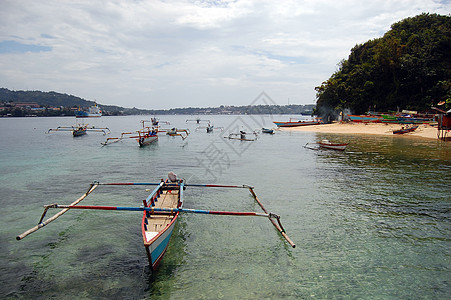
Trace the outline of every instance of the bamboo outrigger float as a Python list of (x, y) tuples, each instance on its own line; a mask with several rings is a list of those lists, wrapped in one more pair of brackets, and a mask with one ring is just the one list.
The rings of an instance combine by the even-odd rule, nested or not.
[[(44, 206), (44, 211), (37, 225), (21, 234), (16, 237), (17, 240), (21, 240), (32, 233), (54, 221), (59, 217), (71, 209), (86, 209), (105, 210), (128, 211), (139, 211), (143, 212), (141, 226), (143, 241), (151, 269), (155, 270), (163, 257), (169, 244), (169, 241), (180, 213), (192, 213), (217, 215), (248, 216), (267, 217), (289, 244), (294, 248), (296, 246), (287, 235), (280, 221), (280, 216), (267, 211), (255, 193), (253, 187), (246, 185), (223, 185), (201, 184), (185, 184), (184, 180), (179, 180), (174, 173), (170, 172), (167, 179), (157, 183), (103, 183), (95, 182), (91, 184), (87, 192), (75, 201), (69, 205), (50, 204)], [(192, 209), (183, 209), (184, 191), (188, 187), (221, 188), (247, 188), (264, 213), (252, 212), (216, 211)], [(77, 205), (96, 189), (99, 185), (118, 186), (157, 186), (143, 202), (143, 206), (137, 207), (92, 206)], [(61, 211), (44, 221), (47, 211), (52, 208), (62, 209)]]

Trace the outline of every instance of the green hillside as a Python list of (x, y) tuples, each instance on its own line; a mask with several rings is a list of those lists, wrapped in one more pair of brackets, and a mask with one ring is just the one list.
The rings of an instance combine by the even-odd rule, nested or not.
[(442, 101), (447, 101), (450, 106), (451, 94), (451, 17), (434, 14), (422, 14), (415, 17), (405, 19), (392, 25), (390, 30), (381, 37), (356, 46), (352, 49), (348, 59), (340, 62), (338, 70), (326, 81), (314, 89), (317, 91), (317, 113), (324, 116), (348, 108), (352, 113), (361, 114), (369, 110), (386, 111), (404, 109), (425, 111)]
[(29, 91), (12, 91), (5, 88), (0, 88), (0, 101), (5, 102), (35, 102), (42, 106), (61, 107), (59, 106), (70, 107), (88, 107), (95, 104), (95, 101), (90, 101), (74, 96), (55, 92)]

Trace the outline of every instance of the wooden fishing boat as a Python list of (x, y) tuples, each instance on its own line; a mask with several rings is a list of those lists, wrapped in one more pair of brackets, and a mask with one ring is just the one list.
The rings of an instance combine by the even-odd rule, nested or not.
[(148, 145), (158, 140), (157, 130), (149, 127), (147, 127), (143, 129), (138, 131), (138, 140), (137, 138), (140, 147), (142, 147), (146, 145)]
[(72, 132), (72, 133), (74, 137), (79, 136), (85, 135), (87, 132), (87, 127), (86, 125), (82, 125), (77, 128), (74, 128)]
[(60, 131), (70, 131), (74, 137), (82, 136), (86, 134), (89, 131), (97, 132), (101, 132), (105, 135), (110, 133), (110, 130), (107, 128), (103, 128), (91, 126), (88, 126), (88, 124), (77, 124), (74, 126), (58, 126), (57, 128), (53, 129), (49, 129), (47, 133), (55, 132)]
[(350, 120), (354, 122), (365, 123), (377, 123), (382, 122), (383, 119), (382, 116), (372, 115), (354, 115), (348, 114), (347, 116)]
[[(110, 211), (134, 211), (143, 212), (141, 227), (143, 242), (152, 272), (158, 266), (167, 250), (171, 236), (180, 213), (190, 213), (215, 215), (248, 216), (266, 217), (294, 249), (295, 245), (288, 236), (280, 221), (280, 216), (268, 212), (256, 195), (253, 187), (246, 185), (225, 185), (203, 184), (187, 184), (182, 180), (178, 179), (174, 173), (170, 172), (167, 179), (157, 183), (103, 183), (95, 182), (91, 184), (87, 192), (75, 201), (69, 205), (60, 205), (56, 203), (44, 206), (44, 211), (37, 225), (17, 236), (16, 239), (21, 240), (30, 234), (40, 229), (54, 221), (68, 211), (75, 209), (84, 209)], [(191, 187), (212, 188), (241, 188), (248, 189), (254, 199), (263, 211), (263, 213), (253, 212), (215, 211), (210, 210), (188, 209), (183, 209), (184, 195), (184, 191), (187, 186)], [(139, 207), (93, 206), (87, 206), (78, 204), (101, 185), (106, 186), (146, 186), (150, 185), (157, 186), (143, 202), (143, 206)], [(51, 217), (44, 220), (46, 214), (49, 209), (63, 209)]]
[(317, 143), (321, 148), (329, 149), (343, 151), (345, 150), (349, 143), (333, 143), (328, 140), (323, 140)]
[(273, 134), (274, 134), (274, 130), (272, 129), (262, 128), (262, 133)]
[(195, 118), (197, 119), (192, 120), (194, 119), (188, 119), (187, 118), (186, 123), (189, 122), (197, 122), (195, 123), (200, 124), (200, 122), (206, 122), (210, 123), (210, 120), (203, 120), (199, 118)]
[(225, 128), (221, 127), (216, 127), (210, 124), (210, 123), (206, 126), (199, 126), (196, 128), (196, 132), (197, 130), (206, 129), (207, 134), (208, 133), (212, 133), (215, 129), (218, 129), (222, 131)]
[[(143, 202), (145, 207), (152, 209), (149, 211), (145, 211), (142, 220), (142, 235), (150, 267), (154, 270), (158, 265), (166, 251), (180, 211), (172, 211), (175, 209), (181, 209), (183, 205), (183, 191), (184, 185), (183, 181), (177, 180), (174, 173), (169, 173), (170, 178), (174, 181), (168, 179), (160, 184)], [(155, 209), (159, 209), (164, 210), (156, 212)]]
[(134, 132), (125, 132), (121, 133), (120, 137), (115, 137), (107, 138), (106, 142), (100, 143), (104, 146), (121, 141), (128, 138), (135, 139), (138, 143), (140, 147), (148, 145), (158, 140), (158, 128), (151, 126), (146, 126), (145, 123), (148, 122), (153, 122), (153, 120), (141, 120), (142, 128)]
[(413, 126), (409, 127), (402, 127), (401, 129), (397, 130), (393, 130), (393, 134), (403, 134), (415, 131), (418, 127), (419, 126)]
[(257, 139), (257, 135), (254, 131), (253, 133), (255, 137), (254, 139), (247, 138), (247, 136), (245, 135), (249, 134), (243, 131), (240, 131), (240, 133), (229, 133), (229, 136), (227, 137), (223, 137), (225, 138), (237, 140), (246, 141), (254, 141)]
[(279, 127), (293, 127), (304, 126), (315, 125), (319, 125), (322, 123), (319, 121), (291, 121), (291, 120), (288, 122), (272, 122), (275, 124)]
[(158, 132), (166, 132), (167, 135), (172, 136), (180, 136), (182, 139), (183, 140), (187, 138), (189, 136), (190, 132), (188, 129), (178, 129), (174, 127), (175, 128), (167, 129), (158, 129)]
[(207, 133), (209, 133), (213, 132), (214, 127), (215, 126), (208, 124), (206, 128)]

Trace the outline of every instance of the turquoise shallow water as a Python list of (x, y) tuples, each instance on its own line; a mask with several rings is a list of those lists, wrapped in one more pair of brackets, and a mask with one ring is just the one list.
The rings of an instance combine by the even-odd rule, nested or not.
[[(2, 207), (0, 214), (0, 298), (45, 298), (218, 299), (297, 299), (301, 298), (444, 299), (450, 295), (451, 144), (439, 141), (405, 137), (328, 134), (279, 130), (275, 135), (259, 135), (255, 143), (223, 139), (228, 131), (249, 130), (272, 126), (272, 120), (287, 120), (287, 116), (207, 116), (216, 127), (223, 126), (225, 131), (208, 134), (203, 130), (196, 130), (197, 124), (184, 122), (197, 116), (168, 116), (160, 118), (179, 128), (190, 127), (191, 135), (184, 141), (176, 137), (161, 136), (157, 143), (140, 149), (132, 139), (101, 148), (105, 137), (96, 132), (75, 139), (67, 132), (44, 134), (51, 127), (75, 124), (74, 118), (38, 118), (0, 119), (0, 199)], [(182, 215), (172, 236), (169, 248), (157, 272), (150, 273), (140, 233), (141, 214), (129, 212), (72, 211), (21, 241), (16, 241), (15, 236), (35, 225), (41, 216), (44, 204), (73, 202), (87, 190), (91, 182), (136, 182), (157, 181), (172, 170), (190, 183), (248, 184), (254, 186), (257, 194), (268, 210), (281, 215), (284, 228), (297, 247), (292, 249), (265, 218), (194, 215)], [(187, 188), (184, 207), (215, 210), (260, 211), (247, 190)], [(148, 193), (141, 187), (100, 187), (81, 203), (86, 204), (128, 206), (140, 205)], [(137, 129), (142, 116), (104, 117), (88, 121), (92, 125), (111, 128), (112, 135)], [(302, 146), (325, 138), (351, 143), (345, 152), (309, 150)]]

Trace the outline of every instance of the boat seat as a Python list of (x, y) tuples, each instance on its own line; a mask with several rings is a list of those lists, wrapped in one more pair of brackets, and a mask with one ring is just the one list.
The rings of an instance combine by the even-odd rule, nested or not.
[(156, 236), (159, 232), (147, 232), (146, 230), (146, 239), (149, 241)]

